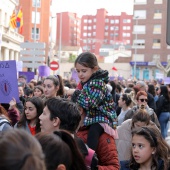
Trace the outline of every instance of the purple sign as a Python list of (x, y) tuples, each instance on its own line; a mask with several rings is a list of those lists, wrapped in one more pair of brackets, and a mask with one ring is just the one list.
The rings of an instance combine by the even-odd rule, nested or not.
[(22, 75), (26, 77), (26, 78), (28, 84), (33, 78), (34, 80), (34, 74), (35, 76), (34, 72), (19, 72), (19, 76), (21, 76)]
[(114, 76), (110, 76), (109, 79), (109, 81), (112, 81), (116, 78)]
[(77, 71), (73, 68), (72, 67), (71, 74), (72, 72), (71, 79), (71, 80), (75, 80), (77, 84), (79, 81), (80, 81), (78, 77)]
[(38, 67), (39, 75), (39, 76), (44, 77), (51, 75), (50, 74), (50, 68), (47, 66), (43, 65)]
[(164, 83), (165, 85), (170, 84), (170, 77), (165, 77), (164, 79)]
[(19, 99), (18, 88), (17, 73), (16, 62), (15, 60), (11, 60), (9, 61), (0, 61), (0, 103), (8, 103), (13, 99), (11, 98), (15, 98), (18, 103)]

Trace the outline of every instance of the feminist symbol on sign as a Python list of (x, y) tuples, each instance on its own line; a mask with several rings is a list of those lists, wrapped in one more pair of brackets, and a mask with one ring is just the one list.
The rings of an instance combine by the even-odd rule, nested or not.
[(8, 96), (9, 95), (11, 91), (11, 87), (10, 83), (6, 80), (4, 80), (0, 82), (0, 89), (5, 96)]

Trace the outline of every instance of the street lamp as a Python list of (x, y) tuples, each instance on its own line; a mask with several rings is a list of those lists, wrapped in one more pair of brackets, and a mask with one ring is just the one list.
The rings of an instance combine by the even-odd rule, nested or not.
[[(136, 76), (136, 62), (137, 48), (137, 44), (136, 46), (135, 43), (132, 44), (135, 45), (134, 57), (134, 79)], [(137, 42), (137, 37), (138, 39), (137, 34), (137, 30), (138, 20), (139, 16), (137, 16), (133, 19), (136, 19), (136, 24), (135, 22), (136, 27), (136, 31), (134, 32), (136, 32), (135, 37), (135, 41), (134, 42)]]

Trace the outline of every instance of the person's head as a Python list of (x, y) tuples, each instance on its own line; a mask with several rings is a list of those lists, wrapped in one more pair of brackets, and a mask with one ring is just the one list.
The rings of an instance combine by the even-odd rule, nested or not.
[(3, 117), (10, 121), (9, 116), (7, 110), (3, 107), (7, 105), (8, 105), (8, 109), (9, 108), (9, 104), (0, 104), (0, 117)]
[(38, 97), (42, 97), (43, 93), (44, 95), (44, 90), (43, 86), (38, 85), (34, 87), (34, 91), (33, 92), (34, 96)]
[(160, 132), (156, 127), (152, 126), (148, 126), (144, 127), (137, 128), (133, 131), (132, 132), (132, 157), (130, 162), (132, 170), (135, 166), (137, 169), (140, 168), (140, 165), (149, 166), (147, 165), (151, 166), (146, 168), (154, 169), (158, 169), (159, 165), (158, 164), (158, 160), (162, 160), (164, 164), (164, 167), (162, 167), (162, 170), (167, 170), (169, 166), (168, 164), (169, 164), (168, 158), (170, 155), (170, 148), (163, 138), (162, 137)]
[(85, 169), (85, 167), (83, 159), (72, 136), (65, 131), (56, 131), (53, 133), (42, 133), (42, 132), (36, 135), (36, 137), (40, 143), (42, 147), (43, 151), (45, 155), (45, 160), (46, 166), (48, 170), (68, 170)]
[(43, 112), (40, 116), (41, 130), (43, 132), (52, 132), (59, 129), (63, 129), (68, 131), (72, 133), (75, 133), (81, 119), (80, 113), (76, 105), (76, 104), (65, 99), (57, 98), (50, 98), (45, 102), (45, 106)]
[(60, 96), (64, 94), (64, 89), (62, 80), (61, 76), (53, 76), (51, 75), (45, 78), (43, 83), (44, 89), (44, 93), (45, 97), (49, 98), (54, 97), (58, 96), (56, 95), (60, 95)]
[(0, 161), (0, 169), (7, 170), (22, 170), (20, 169), (29, 170), (45, 170), (44, 155), (40, 145), (38, 141), (30, 134), (23, 130), (19, 129), (13, 129), (1, 134), (0, 135), (0, 154), (1, 152)]
[(148, 100), (147, 95), (148, 94), (144, 91), (140, 91), (136, 94), (136, 98), (137, 104), (140, 108), (142, 104), (143, 105), (144, 105), (146, 108)]
[(19, 97), (24, 96), (24, 91), (23, 86), (18, 86), (18, 89)]
[(20, 75), (18, 79), (18, 82), (23, 83), (24, 86), (24, 88), (27, 82), (27, 80), (26, 76), (22, 75)]
[(160, 97), (162, 95), (167, 99), (169, 100), (169, 94), (168, 89), (166, 85), (161, 85), (160, 88)]
[(27, 120), (28, 123), (33, 122), (36, 124), (36, 132), (40, 132), (40, 123), (39, 116), (42, 114), (44, 106), (43, 103), (42, 99), (38, 97), (33, 96), (32, 98), (28, 98), (25, 103), (24, 114), (23, 113), (21, 119), (18, 123), (18, 125), (19, 127), (24, 125), (24, 127)]
[(146, 91), (146, 83), (143, 81), (137, 81), (136, 85), (139, 89), (141, 91)]
[(33, 89), (29, 88), (28, 88), (26, 89), (25, 90), (25, 98), (29, 98), (33, 97)]
[(37, 84), (37, 80), (35, 79), (31, 79), (30, 83), (33, 83), (35, 87)]
[(138, 111), (133, 115), (132, 120), (132, 127), (131, 128), (133, 129), (138, 127), (147, 126), (150, 124), (150, 116), (145, 109), (141, 108), (143, 109), (136, 110)]
[(85, 82), (89, 80), (89, 79), (92, 75), (94, 73), (99, 69), (98, 62), (96, 57), (93, 53), (87, 52), (83, 52), (85, 53), (82, 53), (76, 58), (75, 63), (75, 67), (77, 71), (79, 79), (83, 82)]
[(148, 84), (148, 92), (154, 96), (156, 95), (156, 93), (155, 86), (152, 84)]
[(119, 107), (125, 107), (123, 106), (127, 107), (131, 105), (132, 101), (129, 95), (130, 94), (125, 93), (121, 95), (118, 101)]

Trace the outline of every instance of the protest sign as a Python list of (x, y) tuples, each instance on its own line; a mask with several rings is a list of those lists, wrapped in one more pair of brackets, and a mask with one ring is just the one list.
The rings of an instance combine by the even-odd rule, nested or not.
[(38, 67), (39, 75), (39, 76), (44, 77), (51, 75), (50, 74), (50, 68), (47, 66), (43, 65)]
[(19, 76), (23, 75), (24, 77), (25, 75), (27, 83), (29, 83), (33, 78), (34, 80), (34, 74), (35, 76), (34, 72), (19, 72)]
[(16, 61), (15, 60), (11, 60), (9, 61), (0, 61), (0, 103), (9, 103), (13, 97), (15, 98), (17, 102), (19, 101), (18, 86), (17, 80), (17, 76)]

